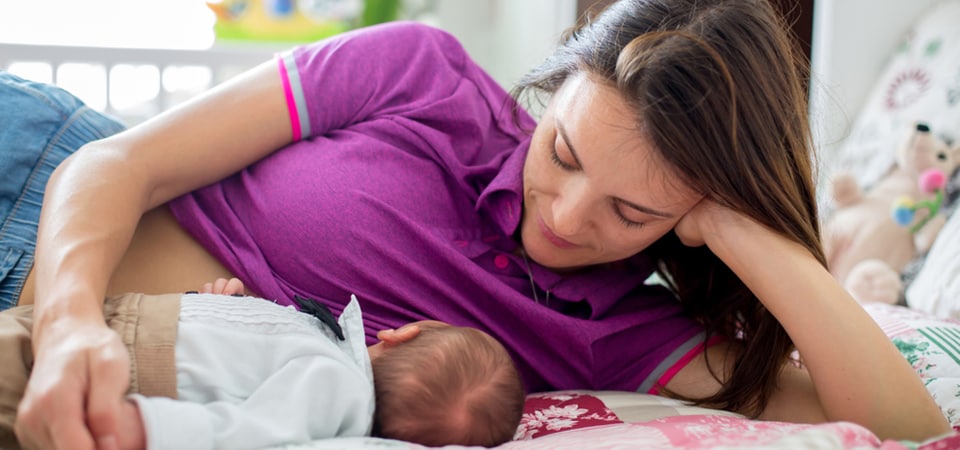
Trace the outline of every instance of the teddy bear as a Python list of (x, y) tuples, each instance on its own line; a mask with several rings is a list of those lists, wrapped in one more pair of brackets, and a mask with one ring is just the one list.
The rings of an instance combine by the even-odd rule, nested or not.
[(824, 245), (828, 269), (852, 296), (861, 303), (878, 302), (892, 304), (898, 301), (903, 290), (901, 272), (908, 262), (927, 251), (946, 221), (946, 216), (937, 213), (943, 201), (943, 187), (946, 180), (960, 165), (960, 146), (952, 147), (923, 123), (916, 123), (898, 148), (895, 166), (868, 190), (862, 190), (851, 176), (842, 173), (832, 180), (832, 195), (835, 209), (823, 227)]

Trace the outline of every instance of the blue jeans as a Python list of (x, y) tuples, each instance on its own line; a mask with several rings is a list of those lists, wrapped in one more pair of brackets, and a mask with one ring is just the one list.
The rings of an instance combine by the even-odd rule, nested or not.
[(0, 70), (0, 311), (16, 305), (29, 271), (33, 265), (41, 203), (47, 181), (54, 169), (67, 157), (87, 142), (105, 137), (121, 131), (124, 127), (117, 121), (89, 108), (78, 99), (62, 89), (49, 85), (28, 81)]

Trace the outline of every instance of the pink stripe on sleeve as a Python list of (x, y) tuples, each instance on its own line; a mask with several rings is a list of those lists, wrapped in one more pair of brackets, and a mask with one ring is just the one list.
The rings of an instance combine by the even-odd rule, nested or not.
[(278, 55), (277, 59), (289, 116), (292, 128), (292, 140), (295, 142), (300, 140), (302, 136), (299, 115), (295, 99), (293, 94), (291, 85), (283, 57)]
[(695, 357), (704, 351), (708, 347), (712, 346), (725, 339), (718, 335), (713, 335), (705, 344), (701, 343), (690, 350), (679, 359), (675, 364), (668, 368), (652, 387), (648, 391), (649, 394), (658, 394), (658, 389), (663, 387), (683, 368)]

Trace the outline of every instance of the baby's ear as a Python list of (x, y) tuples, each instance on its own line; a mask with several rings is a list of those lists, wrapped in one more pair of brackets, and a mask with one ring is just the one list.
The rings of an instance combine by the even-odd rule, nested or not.
[(377, 338), (387, 346), (398, 345), (411, 340), (420, 333), (420, 327), (415, 324), (410, 324), (402, 326), (398, 329), (392, 329), (382, 330), (377, 333)]

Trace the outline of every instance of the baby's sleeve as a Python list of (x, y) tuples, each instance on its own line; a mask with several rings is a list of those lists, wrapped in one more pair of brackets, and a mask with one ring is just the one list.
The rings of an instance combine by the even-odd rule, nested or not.
[(373, 388), (371, 382), (355, 364), (344, 364), (343, 359), (321, 356), (304, 356), (291, 361), (268, 378), (246, 398), (233, 400), (224, 399), (206, 403), (190, 402), (158, 397), (146, 397), (136, 394), (129, 396), (138, 405), (146, 434), (148, 450), (162, 450), (260, 449), (290, 443), (301, 443), (324, 438), (368, 435), (372, 426), (373, 410)]

